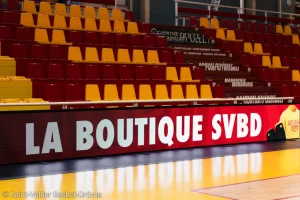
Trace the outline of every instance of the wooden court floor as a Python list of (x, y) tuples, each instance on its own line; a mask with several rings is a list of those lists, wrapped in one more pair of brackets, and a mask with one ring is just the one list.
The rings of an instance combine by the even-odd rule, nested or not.
[(204, 199), (208, 200), (231, 199), (253, 199), (257, 200), (286, 199), (291, 200), (300, 199), (300, 149), (293, 149), (291, 150), (285, 150), (261, 153), (256, 153), (186, 161), (172, 162), (160, 164), (143, 165), (131, 167), (63, 174), (0, 181), (0, 199), (59, 199), (94, 199), (117, 200), (196, 200)]

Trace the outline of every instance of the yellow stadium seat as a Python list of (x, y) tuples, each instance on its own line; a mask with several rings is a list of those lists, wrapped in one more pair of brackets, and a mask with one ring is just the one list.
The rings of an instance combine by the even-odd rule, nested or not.
[(136, 22), (128, 22), (127, 25), (127, 33), (134, 34), (138, 34), (139, 32), (138, 27)]
[(75, 30), (82, 30), (82, 28), (83, 30), (81, 21), (80, 17), (71, 17), (70, 19), (70, 23), (69, 28)]
[(300, 77), (299, 70), (292, 70), (292, 81), (300, 81)]
[(61, 15), (66, 16), (67, 15), (66, 6), (65, 4), (56, 3), (55, 6), (55, 12), (53, 12), (57, 15)]
[(262, 65), (266, 67), (272, 67), (271, 60), (269, 56), (263, 56), (262, 59)]
[(189, 67), (181, 67), (180, 70), (180, 80), (185, 81), (201, 82), (199, 81), (201, 80), (193, 80), (192, 78), (191, 71)]
[(136, 100), (136, 95), (134, 87), (134, 85), (130, 84), (123, 84), (122, 87), (122, 100)]
[(35, 2), (33, 1), (24, 1), (23, 9), (25, 12), (32, 13), (36, 13), (36, 9)]
[(85, 52), (85, 60), (89, 62), (99, 62), (99, 58), (97, 48), (95, 47), (86, 47)]
[(264, 53), (263, 51), (262, 44), (260, 43), (255, 43), (254, 46), (254, 54), (267, 55), (271, 55), (268, 53)]
[(39, 98), (28, 98), (24, 99), (25, 102), (30, 103), (41, 103), (45, 102), (43, 99)]
[(125, 63), (129, 63), (131, 62), (129, 54), (128, 49), (118, 49), (118, 53), (117, 60), (119, 62)]
[(57, 29), (67, 29), (66, 21), (64, 16), (60, 15), (55, 15), (54, 18), (54, 25), (53, 27)]
[(110, 22), (108, 19), (101, 19), (100, 22), (100, 26), (99, 30), (102, 32), (111, 32), (112, 30)]
[(67, 43), (65, 37), (64, 31), (62, 30), (53, 30), (52, 35), (52, 43), (58, 44), (71, 45), (71, 43)]
[(101, 59), (102, 62), (115, 62), (115, 60), (114, 53), (112, 48), (102, 48), (102, 52)]
[(209, 99), (213, 98), (211, 89), (210, 85), (201, 85), (200, 88), (200, 98)]
[(39, 13), (46, 14), (52, 14), (53, 13), (52, 10), (50, 3), (51, 2), (40, 2), (40, 8)]
[(209, 20), (206, 18), (201, 17), (200, 20), (200, 26), (203, 27), (209, 27)]
[(49, 20), (49, 15), (45, 14), (38, 14), (37, 25), (38, 27), (45, 28), (51, 28), (50, 19)]
[(189, 99), (198, 99), (199, 97), (197, 90), (197, 86), (195, 85), (186, 85), (186, 98)]
[(133, 61), (131, 62), (136, 63), (145, 63), (145, 59), (144, 55), (143, 50), (134, 49), (133, 52)]
[(276, 33), (283, 34), (283, 29), (282, 25), (276, 25)]
[(4, 103), (21, 103), (22, 101), (22, 100), (17, 98), (14, 98), (10, 99), (2, 99), (0, 100)]
[(282, 66), (281, 64), (281, 60), (279, 56), (273, 56), (272, 59), (272, 67), (275, 68), (290, 68), (287, 66)]
[(35, 29), (35, 41), (41, 43), (49, 43), (49, 39), (48, 34), (46, 29), (37, 29), (39, 28)]
[(253, 54), (253, 48), (251, 43), (247, 42), (245, 42), (244, 45), (244, 52), (248, 53)]
[(171, 99), (184, 99), (184, 97), (182, 87), (180, 84), (173, 84), (175, 85), (171, 85)]
[(97, 31), (97, 27), (96, 23), (95, 18), (86, 18), (85, 21), (85, 30), (93, 31)]
[(219, 23), (218, 19), (214, 18), (212, 18), (211, 21), (210, 27), (213, 28), (217, 28), (215, 29), (219, 28)]
[(122, 21), (117, 20), (115, 21), (114, 22), (114, 26), (113, 31), (116, 32), (121, 33), (125, 33), (126, 32), (125, 29), (124, 22)]
[(109, 19), (109, 13), (107, 8), (98, 8), (98, 18), (103, 19)]
[(226, 39), (227, 40), (232, 41), (241, 42), (244, 40), (240, 40), (236, 39), (235, 32), (234, 30), (227, 30)]
[(298, 44), (299, 45), (300, 44), (299, 39), (299, 38), (298, 34), (293, 34), (292, 37), (292, 43), (294, 44)]
[(88, 101), (100, 101), (101, 99), (98, 85), (96, 84), (87, 84), (85, 88), (85, 100)]
[(147, 84), (143, 84), (139, 85), (139, 100), (153, 100), (153, 96), (152, 93), (151, 86)]
[(169, 97), (166, 85), (162, 84), (157, 84), (155, 87), (155, 99), (160, 100), (169, 99)]
[(84, 11), (84, 16), (86, 17), (95, 18), (96, 14), (95, 16), (95, 10), (93, 6), (85, 6)]
[(70, 9), (69, 15), (75, 17), (81, 17), (82, 16), (81, 9), (79, 5), (72, 5), (71, 4)]
[(284, 30), (283, 34), (288, 35), (292, 35), (292, 31), (290, 26), (286, 25), (284, 26)]
[(112, 10), (112, 14), (111, 18), (114, 20), (123, 20), (122, 11), (118, 9), (114, 9)]
[(82, 56), (81, 51), (79, 47), (71, 46), (68, 49), (68, 60), (75, 61), (82, 61)]
[(225, 38), (226, 40), (225, 33), (224, 29), (217, 29), (216, 34), (216, 38), (224, 40)]
[(177, 71), (175, 67), (166, 67), (166, 80), (168, 80), (177, 81), (178, 79)]
[(153, 64), (159, 64), (160, 62), (159, 63), (159, 59), (158, 55), (157, 50), (148, 50), (147, 53), (147, 62)]
[(120, 100), (119, 97), (117, 87), (115, 84), (105, 84), (104, 87), (104, 100), (110, 101), (119, 100)]
[[(27, 80), (26, 77), (22, 76), (8, 76), (6, 77), (10, 80)], [(29, 78), (28, 80), (30, 80)]]
[(31, 27), (35, 26), (33, 18), (32, 13), (26, 13), (22, 12), (21, 15), (20, 23), (25, 26), (31, 26)]

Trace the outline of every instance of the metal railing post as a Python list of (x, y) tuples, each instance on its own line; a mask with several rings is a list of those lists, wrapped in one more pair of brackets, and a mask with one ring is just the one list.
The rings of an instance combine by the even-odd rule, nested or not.
[(178, 26), (178, 3), (179, 2), (175, 1), (175, 25)]

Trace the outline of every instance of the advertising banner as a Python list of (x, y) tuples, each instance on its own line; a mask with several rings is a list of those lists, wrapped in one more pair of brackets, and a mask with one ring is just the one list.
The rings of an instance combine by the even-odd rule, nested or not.
[(0, 113), (0, 164), (41, 161), (74, 158), (79, 157), (100, 156), (129, 153), (172, 149), (242, 143), (299, 138), (299, 105), (251, 105), (247, 106), (222, 106), (200, 107), (154, 108), (144, 108), (117, 110), (60, 111)]

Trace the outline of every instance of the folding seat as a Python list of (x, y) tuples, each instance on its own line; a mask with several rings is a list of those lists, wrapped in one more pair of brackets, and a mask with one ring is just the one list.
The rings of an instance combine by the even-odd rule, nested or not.
[(161, 50), (159, 53), (159, 58), (161, 62), (169, 63), (173, 63), (174, 62), (173, 57), (173, 52), (170, 50)]
[(41, 28), (51, 28), (50, 19), (49, 20), (49, 15), (45, 14), (38, 14), (37, 22), (37, 26)]
[(217, 29), (216, 32), (216, 39), (223, 40), (227, 39), (226, 38), (224, 29)]
[(166, 80), (176, 81), (180, 79), (178, 79), (177, 71), (175, 67), (166, 67)]
[(266, 32), (266, 25), (264, 24), (260, 24), (262, 23), (258, 24), (257, 28), (257, 32), (264, 33)]
[(241, 40), (245, 40), (246, 36), (245, 38), (246, 33), (243, 31), (235, 30), (236, 39)]
[(244, 22), (240, 22), (240, 30), (246, 32), (248, 31), (248, 26), (249, 24)]
[(100, 69), (98, 65), (96, 64), (86, 64), (85, 69), (85, 79), (90, 80), (96, 80), (100, 79)]
[(237, 40), (235, 34), (234, 30), (227, 30), (226, 40), (227, 38), (227, 40), (238, 41), (240, 42), (242, 40)]
[(33, 29), (26, 27), (17, 27), (16, 30), (16, 39), (20, 41), (33, 41), (34, 39), (34, 34)]
[(171, 96), (170, 94), (171, 99), (184, 99), (184, 97), (182, 87), (180, 84), (172, 84), (171, 87)]
[(117, 87), (115, 84), (105, 84), (104, 87), (104, 100), (109, 101), (113, 101), (120, 100)]
[(292, 81), (300, 81), (300, 77), (299, 70), (292, 70)]
[(144, 55), (143, 50), (134, 49), (133, 51), (133, 55), (132, 62), (138, 64), (143, 64), (145, 63), (145, 59)]
[(155, 64), (159, 64), (160, 63), (158, 55), (158, 52), (155, 50), (148, 50), (147, 53), (147, 63)]
[(193, 79), (192, 80), (192, 76), (191, 72), (190, 67), (180, 67), (180, 80), (185, 81), (192, 81)]
[(72, 5), (71, 4), (70, 9), (69, 15), (72, 17), (81, 17), (82, 16), (81, 9), (79, 5)]
[(279, 44), (283, 42), (283, 35), (281, 34), (274, 34), (274, 43), (279, 43)]
[(216, 28), (214, 29), (220, 28), (218, 19), (216, 18), (212, 18), (210, 22), (210, 27), (212, 28)]
[(71, 46), (68, 49), (68, 60), (75, 61), (82, 61), (82, 56), (81, 51), (79, 47)]
[(273, 81), (281, 81), (281, 73), (280, 75), (281, 71), (280, 69), (280, 71), (275, 69), (270, 69), (271, 79)]
[(262, 66), (262, 56), (260, 55), (254, 55), (256, 54), (249, 56), (251, 57), (250, 62), (251, 60), (251, 66), (258, 67)]
[(104, 62), (115, 62), (115, 58), (114, 53), (112, 48), (102, 48), (101, 61)]
[(129, 42), (130, 46), (135, 47), (141, 47), (142, 45), (141, 35), (131, 35), (127, 36), (129, 37)]
[(25, 44), (13, 43), (12, 48), (12, 57), (15, 58), (28, 58), (27, 51)]
[(225, 90), (224, 85), (216, 84), (213, 88), (213, 97), (216, 98), (225, 98)]
[(267, 32), (273, 34), (274, 34), (276, 30), (274, 25), (272, 24), (268, 24), (267, 27)]
[[(50, 48), (50, 59), (57, 60), (67, 60), (68, 58), (68, 52), (67, 48), (68, 48), (67, 46), (59, 45), (51, 45)], [(80, 51), (80, 55), (81, 57), (81, 53)]]
[(292, 48), (288, 45), (282, 45), (282, 55), (286, 56), (290, 56), (291, 54), (290, 49)]
[(220, 27), (225, 28), (229, 28), (229, 24), (228, 20), (221, 20), (220, 25)]
[(118, 79), (116, 70), (116, 66), (112, 65), (110, 65), (106, 64), (108, 65), (103, 65), (101, 68), (101, 72), (100, 72), (102, 76), (102, 79), (105, 80), (114, 80)]
[(46, 84), (44, 88), (44, 92), (43, 99), (47, 101), (61, 101), (63, 100), (62, 95), (61, 88), (59, 84)]
[(196, 67), (193, 71), (193, 80), (203, 80), (204, 78), (205, 69), (202, 67)]
[(31, 27), (35, 26), (32, 14), (30, 13), (26, 13), (22, 12), (21, 14), (20, 23), (22, 25)]
[(53, 27), (56, 29), (67, 29), (67, 26), (65, 17), (61, 15), (55, 15), (54, 18), (54, 23)]
[(122, 11), (119, 9), (112, 9), (111, 18), (111, 19), (116, 20), (123, 20), (123, 18)]
[(65, 4), (56, 3), (55, 6), (55, 10), (54, 8), (55, 12), (54, 10), (55, 15), (67, 16), (65, 15), (67, 15), (66, 6)]
[(238, 25), (239, 26), (237, 21), (231, 21), (229, 28), (233, 30), (238, 30), (239, 29)]
[(264, 43), (262, 44), (263, 46), (263, 51), (266, 53), (270, 53), (270, 55), (273, 51), (273, 45), (268, 43)]
[(254, 52), (255, 54), (259, 54), (264, 55), (262, 54), (266, 55), (270, 55), (268, 54), (263, 52), (262, 44), (260, 43), (255, 43), (254, 46)]
[(265, 37), (264, 33), (256, 32), (255, 35), (255, 42), (260, 43), (264, 43), (265, 41)]
[(115, 43), (113, 36), (113, 34), (111, 33), (101, 33), (100, 38), (101, 44), (104, 45), (114, 45)]
[(201, 85), (200, 88), (200, 98), (207, 99), (211, 99), (213, 98), (211, 89), (210, 85), (209, 85), (203, 84), (205, 85)]
[(139, 87), (139, 94), (138, 99), (141, 100), (153, 100), (153, 95), (152, 93), (151, 86), (147, 84), (140, 84)]
[(272, 67), (272, 65), (271, 60), (269, 56), (263, 56), (262, 59), (262, 66), (268, 67)]
[(40, 2), (40, 4), (39, 13), (46, 14), (52, 14), (53, 13), (52, 10), (50, 3), (51, 2)]
[(280, 92), (282, 97), (291, 97), (291, 90), (289, 86), (290, 85), (285, 84), (281, 84), (281, 89), (280, 87), (281, 91)]
[(35, 2), (33, 1), (24, 1), (23, 7), (23, 11), (27, 12), (28, 13), (36, 13), (36, 9)]
[(71, 79), (76, 80), (83, 79), (81, 68), (79, 64), (68, 64), (67, 67), (67, 79)]
[(243, 53), (244, 47), (244, 43), (242, 42), (234, 42), (232, 45), (231, 49), (233, 54), (236, 56), (238, 56)]
[(127, 46), (128, 46), (128, 38), (127, 36), (129, 35), (123, 34), (116, 34), (115, 38), (116, 40), (116, 46), (120, 47)]
[(292, 35), (283, 35), (281, 36), (282, 38), (282, 43), (285, 44), (291, 45), (292, 43)]
[(157, 46), (159, 47), (163, 47), (164, 48), (168, 47), (168, 42), (166, 38), (167, 37), (159, 36), (157, 38)]
[(123, 84), (122, 87), (122, 95), (121, 99), (124, 100), (134, 100), (138, 99), (136, 97), (135, 88), (134, 90), (134, 85), (132, 84)]
[(285, 70), (281, 70), (282, 80), (285, 81), (291, 81), (292, 80), (291, 77), (291, 71), (288, 69), (283, 69)]
[(133, 80), (134, 78), (133, 72), (133, 68), (132, 66), (122, 65), (120, 67), (120, 80)]
[(166, 70), (165, 66), (152, 66), (151, 71), (152, 69), (151, 74), (151, 79), (154, 80), (166, 80)]
[(97, 84), (87, 84), (85, 88), (85, 100), (88, 101), (100, 101), (101, 99), (99, 88)]
[(282, 25), (276, 25), (276, 33), (281, 34), (283, 34), (283, 29)]
[(46, 59), (46, 54), (45, 45), (35, 44), (34, 43), (31, 47), (31, 58), (38, 59)]
[(100, 24), (99, 31), (102, 32), (112, 32), (112, 30), (110, 22), (108, 19), (102, 19), (100, 20)]
[(282, 54), (282, 45), (280, 44), (274, 44), (273, 47), (273, 55), (277, 56), (281, 56)]
[(298, 34), (293, 34), (292, 37), (292, 44), (296, 44), (299, 45), (300, 44), (299, 39), (299, 38)]
[(273, 34), (269, 33), (265, 33), (265, 42), (268, 43), (273, 43), (274, 41), (274, 39)]
[(144, 35), (143, 40), (144, 38), (143, 42), (145, 47), (156, 47), (156, 41), (155, 43), (156, 38), (154, 38), (155, 36), (151, 34), (146, 34), (148, 35)]
[(257, 24), (255, 23), (249, 23), (249, 27), (248, 31), (252, 32), (256, 32), (257, 30)]
[(198, 91), (197, 90), (197, 86), (192, 84), (188, 84), (187, 83), (186, 88), (185, 92), (186, 90), (186, 96), (185, 94), (186, 99), (199, 99)]
[(76, 30), (82, 30), (82, 28), (83, 30), (81, 21), (80, 17), (70, 17), (70, 20), (69, 29)]
[(71, 45), (71, 43), (67, 43), (65, 37), (64, 31), (62, 30), (53, 30), (52, 33), (52, 43), (55, 44), (67, 45)]
[(43, 68), (41, 64), (39, 63), (28, 63), (28, 68), (27, 77), (31, 79), (43, 79), (44, 77)]
[(271, 80), (270, 77), (269, 69), (267, 68), (261, 68), (260, 71), (260, 79), (263, 81), (270, 81)]
[(249, 42), (255, 42), (255, 37), (253, 36), (255, 36), (253, 32), (246, 32), (246, 41)]
[(83, 101), (85, 98), (85, 93), (84, 88), (83, 88), (78, 84), (66, 84), (66, 89), (65, 94), (66, 98), (64, 99), (67, 101)]
[(291, 68), (294, 69), (300, 69), (300, 58), (298, 57), (292, 57), (291, 64)]
[(183, 52), (182, 52), (177, 51), (177, 53), (176, 51), (174, 57), (175, 59), (174, 58), (175, 63), (179, 64), (183, 64), (187, 62), (185, 62), (185, 57)]
[(148, 66), (143, 66), (139, 65), (135, 67), (135, 79), (138, 80), (150, 80), (151, 78), (151, 70), (152, 68)]
[(254, 53), (253, 50), (252, 44), (248, 42), (245, 42), (244, 45), (244, 52), (247, 53), (253, 54)]
[[(99, 58), (98, 51), (96, 47), (86, 47), (85, 50), (85, 61), (90, 62), (99, 62)], [(102, 53), (103, 55), (103, 50)]]
[(201, 17), (200, 20), (200, 27), (205, 27), (205, 28), (209, 27), (209, 22), (208, 18)]
[(123, 63), (129, 63), (131, 62), (128, 49), (118, 49), (117, 57), (117, 61)]
[(250, 56), (246, 54), (242, 54), (240, 57), (240, 63), (242, 66), (249, 67), (250, 65)]
[(300, 84), (298, 83), (294, 83), (292, 86), (292, 93), (294, 97), (300, 97)]
[(132, 34), (139, 34), (139, 30), (136, 22), (128, 22), (127, 25), (127, 33)]
[(169, 99), (169, 95), (168, 93), (167, 86), (164, 84), (157, 84), (155, 87), (155, 99), (160, 100)]
[(95, 18), (86, 18), (85, 21), (85, 28), (83, 28), (87, 31), (96, 31), (98, 30), (97, 27), (96, 23)]
[(98, 9), (98, 18), (103, 19), (109, 19), (109, 15), (108, 10), (109, 9), (100, 7)]
[(75, 44), (78, 43), (83, 43), (84, 39), (83, 41), (84, 36), (83, 38), (83, 32), (79, 31), (69, 31), (68, 30), (69, 34), (67, 38), (68, 38), (68, 42)]
[(85, 6), (84, 11), (84, 17), (96, 18), (94, 17), (96, 17), (95, 12), (95, 10), (93, 6)]
[(0, 39), (3, 39), (8, 40), (13, 39), (12, 30), (11, 32), (11, 27), (7, 26), (0, 26)]
[(285, 24), (283, 34), (286, 35), (292, 35), (292, 30), (290, 26), (286, 25)]
[(20, 10), (19, 7), (18, 0), (8, 0), (7, 3), (7, 10)]
[(97, 32), (85, 32), (85, 43), (90, 44), (95, 44), (93, 45), (98, 44), (99, 44), (98, 40), (98, 36)]
[(283, 66), (291, 66), (291, 58), (288, 56), (282, 56), (281, 58), (281, 62)]
[(46, 29), (41, 29), (37, 28), (36, 30), (35, 28), (35, 32), (34, 41), (36, 42), (43, 43), (47, 43), (45, 44), (49, 43), (49, 39), (48, 34)]
[(119, 33), (125, 33), (126, 32), (124, 22), (122, 21), (114, 21), (113, 31)]
[(125, 13), (125, 20), (132, 21), (137, 21), (135, 19), (134, 12), (130, 10), (126, 10)]
[(290, 68), (287, 66), (282, 66), (280, 57), (278, 56), (273, 56), (272, 59), (272, 67), (275, 68)]
[(48, 79), (64, 79), (64, 75), (62, 66), (60, 65), (62, 64), (50, 63), (48, 66)]

